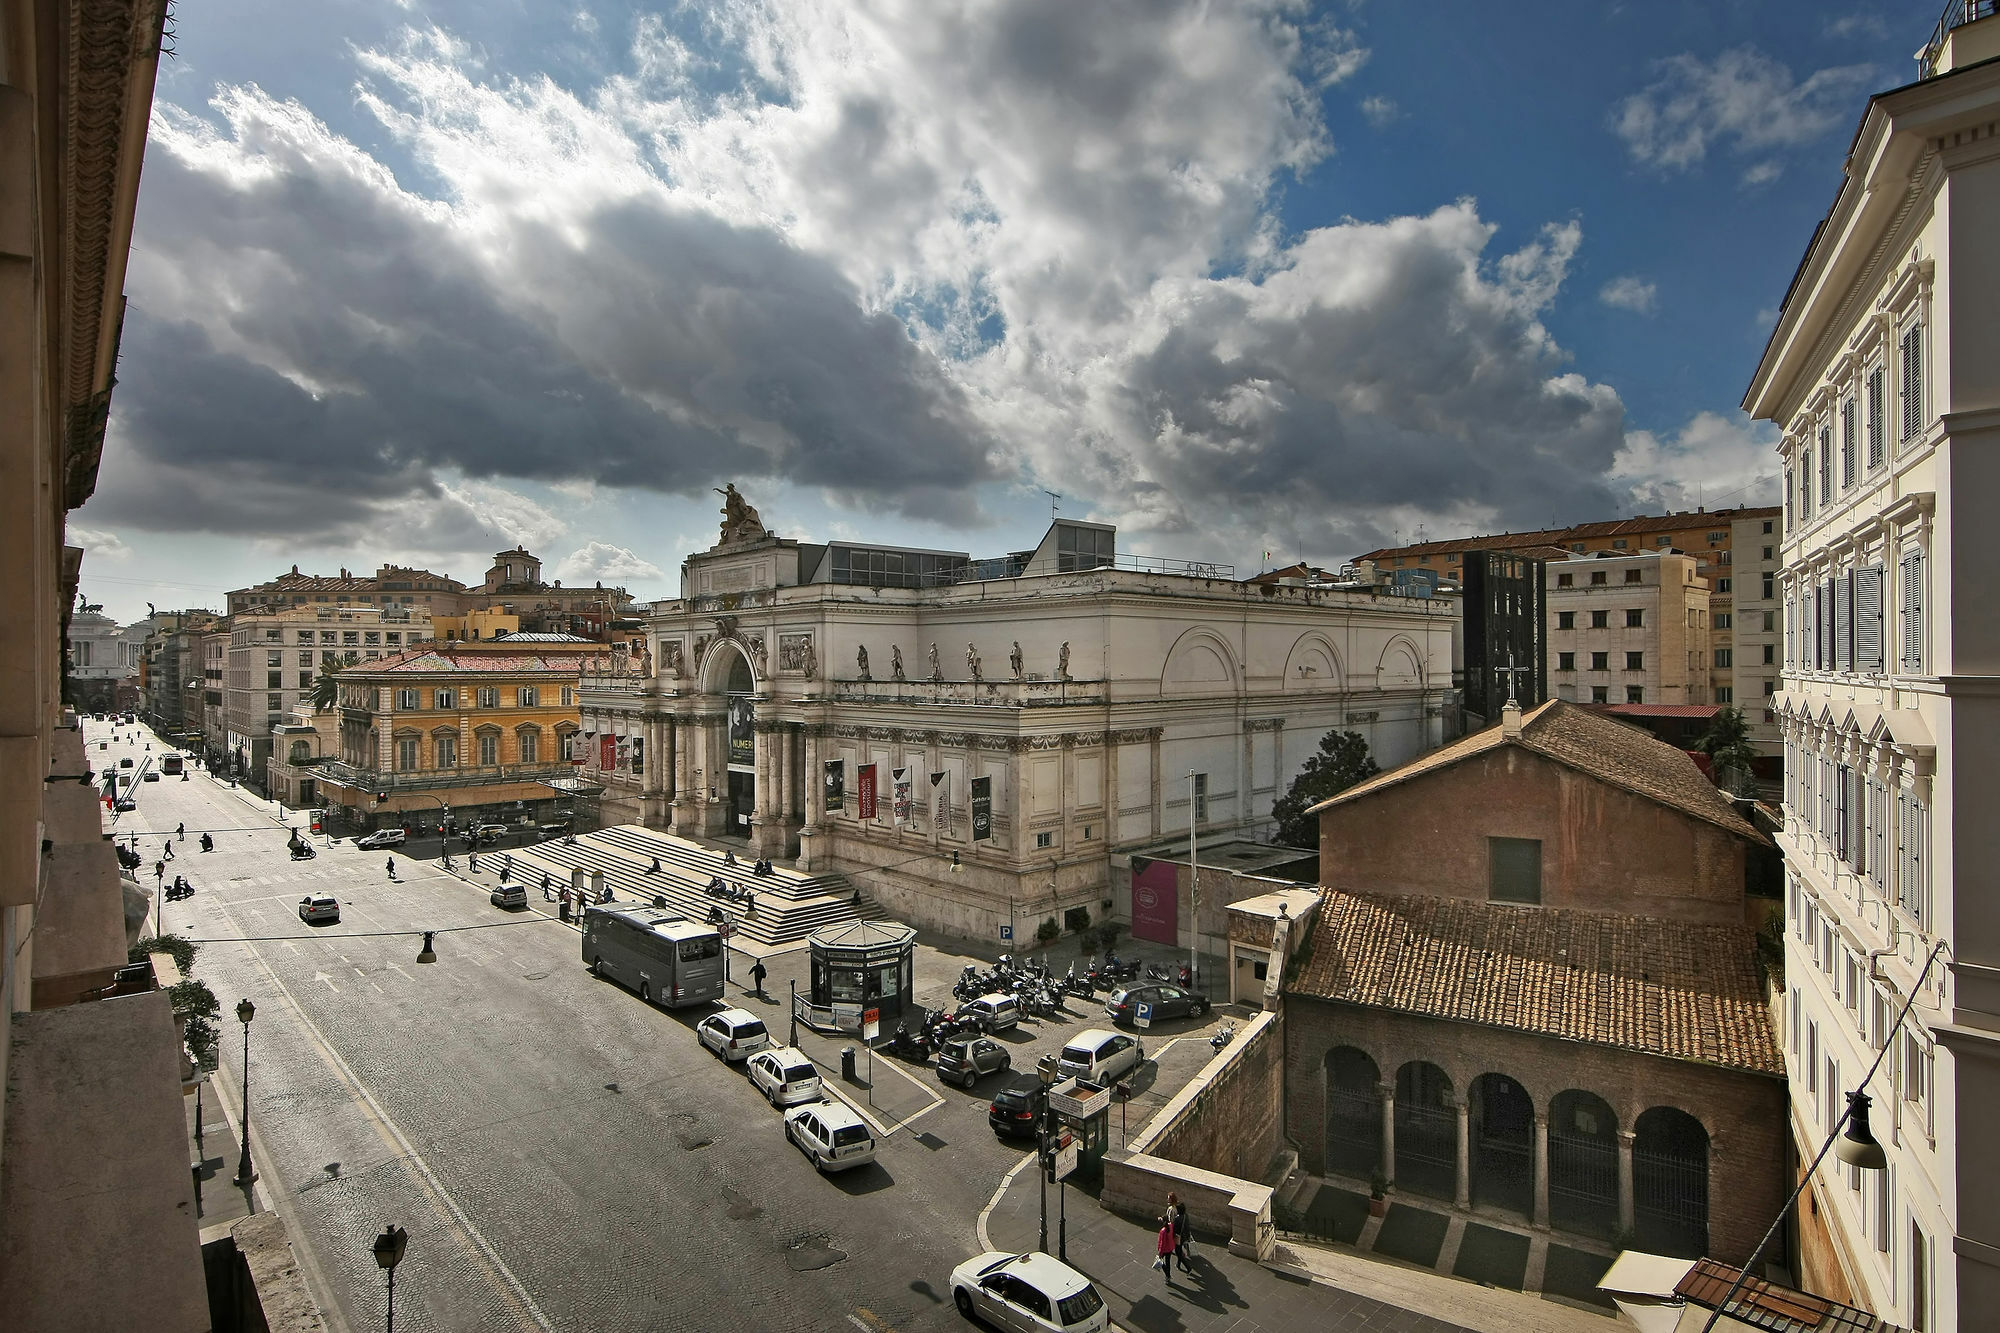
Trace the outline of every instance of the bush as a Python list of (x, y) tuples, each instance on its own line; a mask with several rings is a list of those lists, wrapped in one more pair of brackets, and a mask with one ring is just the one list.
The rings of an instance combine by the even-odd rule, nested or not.
[(1053, 942), (1061, 934), (1061, 928), (1055, 918), (1051, 917), (1044, 920), (1037, 928), (1035, 937), (1038, 943), (1045, 946)]
[(1098, 932), (1094, 929), (1086, 928), (1078, 933), (1077, 940), (1080, 951), (1085, 954), (1095, 954), (1098, 948), (1099, 938)]
[(1115, 948), (1116, 942), (1123, 931), (1122, 923), (1114, 920), (1107, 920), (1100, 926), (1099, 937), (1103, 947), (1107, 952)]
[(179, 971), (184, 978), (191, 975), (193, 964), (201, 946), (182, 936), (170, 933), (162, 936), (142, 938), (134, 943), (128, 952), (128, 963), (145, 962), (152, 953), (165, 952), (172, 956)]

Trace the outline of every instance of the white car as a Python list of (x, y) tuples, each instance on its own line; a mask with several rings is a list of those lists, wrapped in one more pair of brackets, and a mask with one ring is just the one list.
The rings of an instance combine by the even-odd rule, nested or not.
[(1145, 1058), (1143, 1043), (1130, 1036), (1102, 1029), (1086, 1029), (1073, 1036), (1060, 1051), (1058, 1070), (1061, 1075), (1079, 1078), (1104, 1086), (1142, 1064)]
[(742, 1008), (729, 1008), (703, 1019), (696, 1029), (698, 1040), (722, 1059), (730, 1062), (741, 1061), (770, 1045), (770, 1037), (762, 1019)]
[(380, 830), (357, 838), (354, 845), (361, 850), (376, 850), (402, 845), (408, 839), (405, 830), (398, 828)]
[(821, 1101), (793, 1107), (785, 1113), (785, 1135), (823, 1172), (850, 1169), (875, 1160), (876, 1144), (867, 1123), (851, 1108), (840, 1102)]
[(1061, 1261), (1044, 1253), (1017, 1254), (989, 1252), (970, 1259), (953, 1270), (950, 1279), (954, 1302), (963, 1317), (979, 1317), (996, 1328), (1034, 1333), (1096, 1333), (1109, 1327), (1108, 1313), (1101, 1297), (1087, 1278)]
[(808, 1056), (794, 1046), (768, 1048), (752, 1055), (746, 1065), (750, 1080), (767, 1098), (773, 1107), (780, 1108), (804, 1102), (820, 1101), (824, 1096), (820, 1075)]
[(524, 885), (516, 883), (496, 886), (490, 891), (489, 898), (493, 905), (508, 909), (526, 909), (528, 902), (526, 889)]
[(310, 895), (301, 899), (298, 908), (298, 914), (301, 920), (309, 924), (320, 922), (338, 923), (340, 919), (339, 905), (337, 899), (330, 895)]

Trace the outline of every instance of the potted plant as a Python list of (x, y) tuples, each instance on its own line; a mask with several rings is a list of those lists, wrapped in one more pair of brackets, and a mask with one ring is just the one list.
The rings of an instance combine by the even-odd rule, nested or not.
[(1379, 1170), (1372, 1174), (1370, 1182), (1370, 1195), (1368, 1207), (1370, 1215), (1379, 1218), (1385, 1216), (1388, 1208), (1386, 1193), (1389, 1182)]

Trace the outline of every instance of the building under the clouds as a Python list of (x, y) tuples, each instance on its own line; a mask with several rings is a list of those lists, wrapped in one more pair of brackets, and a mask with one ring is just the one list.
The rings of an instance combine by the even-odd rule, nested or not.
[(1175, 842), (1184, 851), (1191, 819), (1204, 840), (1268, 830), (1272, 806), (1330, 728), (1362, 732), (1380, 763), (1391, 766), (1438, 744), (1456, 729), (1451, 659), (1455, 603), (1385, 595), (1381, 590), (1239, 583), (1229, 568), (1121, 554), (1111, 526), (1057, 520), (1034, 548), (983, 561), (963, 553), (775, 537), (732, 491), (719, 541), (684, 561), (681, 597), (651, 606), (637, 675), (584, 679), (580, 698), (585, 779), (605, 787), (603, 814), (706, 839), (738, 838), (752, 853), (844, 872), (904, 921), (990, 939), (1006, 926), (1136, 915), (1174, 927), (1175, 877), (1133, 883), (1133, 852)]

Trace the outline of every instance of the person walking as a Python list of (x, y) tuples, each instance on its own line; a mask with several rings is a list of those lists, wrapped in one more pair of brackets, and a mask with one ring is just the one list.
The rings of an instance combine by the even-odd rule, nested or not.
[(764, 983), (767, 974), (767, 970), (760, 957), (752, 966), (750, 974), (753, 982), (754, 992), (761, 998), (764, 994)]
[(1184, 1201), (1179, 1200), (1177, 1193), (1171, 1191), (1168, 1198), (1170, 1217), (1174, 1226), (1175, 1242), (1174, 1257), (1183, 1272), (1192, 1272), (1189, 1251), (1188, 1211)]
[(387, 860), (387, 876), (390, 882), (396, 881), (395, 862), (392, 855)]
[(1175, 1234), (1171, 1217), (1163, 1216), (1159, 1219), (1160, 1225), (1156, 1238), (1156, 1254), (1155, 1267), (1163, 1272), (1167, 1286), (1172, 1289), (1172, 1263), (1175, 1247)]
[(177, 826), (177, 838), (180, 840), (185, 840), (186, 828), (184, 821)]
[(571, 918), (571, 892), (568, 886), (564, 886), (558, 896), (560, 921), (567, 924)]
[(176, 858), (172, 842), (166, 842), (163, 846), (163, 861), (170, 861)]
[(550, 877), (545, 873), (541, 879), (540, 887), (546, 901), (554, 901), (555, 897)]

